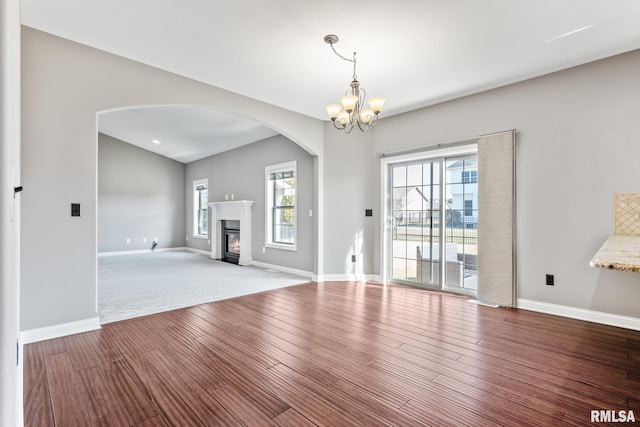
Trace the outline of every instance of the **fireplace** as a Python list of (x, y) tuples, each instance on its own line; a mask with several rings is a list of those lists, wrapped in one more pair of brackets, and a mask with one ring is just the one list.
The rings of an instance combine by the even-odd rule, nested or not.
[(240, 220), (222, 220), (222, 227), (223, 231), (222, 236), (224, 240), (222, 243), (224, 250), (222, 260), (229, 263), (238, 264), (240, 256)]
[[(252, 223), (251, 212), (254, 201), (246, 200), (237, 200), (233, 201), (210, 202), (209, 205), (211, 209), (210, 216), (211, 250), (211, 258), (218, 260), (222, 260), (226, 258), (232, 259), (237, 265), (250, 265), (252, 262)], [(231, 240), (231, 250), (227, 250), (228, 246), (227, 241)], [(230, 233), (225, 230), (228, 228)]]

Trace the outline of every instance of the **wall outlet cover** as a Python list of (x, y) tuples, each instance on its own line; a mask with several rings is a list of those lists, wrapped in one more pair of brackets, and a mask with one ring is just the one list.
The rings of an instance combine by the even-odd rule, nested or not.
[(546, 274), (546, 285), (550, 286), (554, 286), (554, 275), (552, 274)]

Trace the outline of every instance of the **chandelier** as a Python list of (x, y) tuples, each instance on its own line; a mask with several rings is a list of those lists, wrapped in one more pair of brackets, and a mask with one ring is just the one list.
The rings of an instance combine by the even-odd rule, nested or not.
[(386, 99), (382, 97), (371, 98), (368, 102), (369, 108), (364, 108), (365, 104), (366, 94), (365, 90), (361, 87), (356, 75), (356, 52), (354, 52), (352, 60), (343, 56), (335, 50), (334, 44), (338, 42), (338, 36), (332, 34), (324, 36), (324, 41), (330, 45), (334, 53), (343, 60), (353, 63), (353, 79), (350, 85), (351, 89), (346, 91), (345, 96), (340, 98), (340, 104), (329, 104), (325, 108), (336, 129), (343, 130), (348, 134), (356, 126), (364, 132), (377, 123), (380, 112), (381, 112)]

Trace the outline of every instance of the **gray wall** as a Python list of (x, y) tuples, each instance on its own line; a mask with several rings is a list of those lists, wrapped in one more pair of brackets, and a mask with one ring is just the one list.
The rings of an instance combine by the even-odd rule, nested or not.
[[(315, 238), (314, 237), (313, 218), (308, 215), (310, 209), (315, 213), (314, 198), (314, 164), (313, 157), (299, 146), (280, 134), (268, 139), (187, 164), (185, 177), (186, 213), (185, 227), (188, 247), (207, 251), (211, 249), (210, 241), (192, 238), (193, 222), (193, 203), (192, 184), (193, 180), (208, 178), (209, 188), (208, 196), (210, 202), (225, 200), (225, 195), (234, 195), (235, 200), (255, 200), (252, 212), (252, 258), (256, 261), (311, 272), (313, 268)], [(269, 248), (262, 252), (262, 248), (265, 244), (265, 166), (285, 162), (297, 160), (297, 186), (298, 238), (297, 251), (291, 251)]]
[[(516, 128), (518, 298), (631, 316), (640, 317), (640, 274), (590, 268), (589, 261), (613, 229), (613, 195), (617, 192), (640, 192), (640, 176), (637, 171), (640, 152), (640, 50), (590, 64), (383, 120), (374, 131), (375, 149), (377, 153), (470, 137)], [(555, 274), (555, 287), (545, 286), (545, 273)]]
[[(595, 270), (588, 266), (588, 261), (611, 231), (613, 192), (640, 191), (635, 164), (639, 158), (640, 106), (637, 95), (640, 91), (640, 52), (633, 52), (566, 71), (382, 120), (372, 133), (344, 135), (315, 120), (24, 27), (22, 56), (23, 184), (27, 189), (22, 200), (21, 328), (25, 330), (96, 317), (96, 242), (97, 228), (96, 113), (125, 106), (180, 104), (205, 105), (244, 115), (263, 122), (318, 156), (315, 182), (317, 202), (316, 269), (317, 274), (350, 274), (354, 267), (344, 262), (357, 235), (363, 232), (363, 273), (379, 273), (380, 201), (379, 162), (376, 153), (426, 145), (508, 129), (517, 128), (518, 254), (519, 297), (527, 299), (640, 317), (640, 274)], [(69, 202), (83, 203), (83, 217), (69, 217)], [(362, 212), (373, 201), (375, 228)], [(556, 274), (556, 287), (544, 286), (544, 273)], [(353, 188), (341, 188), (349, 176), (357, 181)], [(332, 244), (322, 244), (325, 234)]]
[[(156, 154), (103, 134), (98, 134), (98, 252), (111, 252), (150, 249), (154, 238), (158, 238), (158, 248), (184, 247), (184, 177), (185, 167), (183, 163)], [(125, 242), (130, 238), (130, 244)]]
[[(366, 274), (379, 273), (376, 267), (378, 257), (375, 251), (375, 231), (378, 226), (381, 215), (376, 195), (381, 190), (376, 173), (376, 159), (373, 149), (373, 132), (363, 133), (356, 130), (349, 134), (335, 130), (328, 121), (325, 125), (325, 201), (325, 269), (329, 279), (343, 275), (359, 278)], [(373, 217), (365, 217), (365, 209), (373, 209)], [(352, 262), (352, 255), (356, 255), (356, 263)]]
[[(22, 199), (21, 298), (21, 331), (97, 318), (96, 289), (97, 213), (97, 113), (124, 107), (151, 105), (199, 105), (243, 115), (271, 127), (315, 154), (322, 154), (323, 127), (320, 121), (85, 46), (22, 26), (22, 164), (23, 184), (26, 189)], [(70, 217), (70, 203), (82, 203), (82, 217)]]

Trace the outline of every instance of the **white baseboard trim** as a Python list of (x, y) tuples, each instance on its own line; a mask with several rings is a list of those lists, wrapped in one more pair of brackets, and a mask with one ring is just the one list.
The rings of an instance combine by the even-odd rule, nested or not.
[(196, 253), (205, 255), (209, 257), (211, 256), (211, 251), (202, 250), (194, 248), (188, 247), (183, 247), (185, 248), (180, 248), (180, 250), (187, 250), (185, 251)]
[(325, 274), (321, 275), (314, 276), (314, 281), (320, 282), (329, 281), (359, 282), (372, 281), (381, 281), (380, 275), (372, 274)]
[[(212, 252), (190, 247), (176, 247), (174, 248), (161, 248), (153, 251), (149, 249), (129, 251), (109, 252), (104, 252), (98, 253), (98, 257), (109, 256), (145, 254), (156, 252), (184, 251), (206, 255), (210, 257)], [(313, 273), (307, 271), (276, 265), (261, 262), (253, 260), (251, 260), (251, 265), (267, 269), (272, 269), (308, 278), (311, 280), (313, 277)]]
[(523, 299), (517, 299), (517, 308), (581, 320), (640, 331), (640, 318), (613, 314), (585, 309)]
[(312, 280), (313, 274), (312, 272), (276, 265), (266, 263), (252, 260), (251, 265), (262, 268), (275, 270), (295, 275), (303, 277)]
[(158, 248), (154, 250), (148, 249), (136, 250), (126, 251), (104, 252), (98, 252), (97, 255), (99, 257), (116, 256), (123, 255), (128, 255), (145, 254), (157, 252), (183, 251), (187, 250), (196, 251), (198, 250), (190, 248), (184, 247), (175, 247), (173, 248)]
[(96, 330), (101, 328), (100, 320), (99, 317), (86, 319), (40, 328), (23, 331), (20, 334), (20, 340), (23, 345), (50, 339)]

